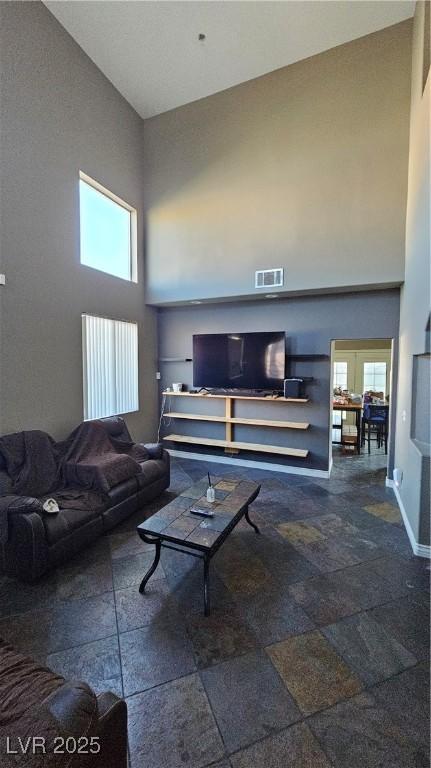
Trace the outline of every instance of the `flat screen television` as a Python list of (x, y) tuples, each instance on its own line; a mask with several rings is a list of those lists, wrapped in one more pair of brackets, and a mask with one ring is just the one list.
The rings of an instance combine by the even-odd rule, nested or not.
[(271, 390), (282, 390), (285, 376), (285, 332), (255, 332), (253, 333), (207, 334), (193, 335), (193, 386), (201, 388)]

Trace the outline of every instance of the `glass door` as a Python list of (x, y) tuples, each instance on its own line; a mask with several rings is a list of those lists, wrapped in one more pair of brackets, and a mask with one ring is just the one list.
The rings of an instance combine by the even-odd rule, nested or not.
[[(350, 392), (354, 391), (356, 358), (355, 353), (340, 351), (335, 351), (333, 357), (333, 388), (338, 387), (342, 389), (346, 389)], [(333, 411), (333, 426), (336, 428), (332, 430), (332, 440), (336, 442), (341, 441), (341, 429), (336, 429), (343, 424), (355, 424), (355, 419), (354, 414), (338, 411)]]

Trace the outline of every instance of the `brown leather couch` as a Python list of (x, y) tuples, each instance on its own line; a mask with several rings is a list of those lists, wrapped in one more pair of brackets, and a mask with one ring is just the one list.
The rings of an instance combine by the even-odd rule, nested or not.
[(5, 768), (127, 768), (127, 704), (112, 693), (104, 693), (98, 696), (83, 682), (66, 682), (63, 678), (18, 652), (0, 639), (0, 765)]
[[(16, 496), (9, 514), (8, 539), (5, 545), (0, 545), (0, 570), (5, 574), (15, 576), (24, 581), (33, 582), (50, 569), (70, 558), (99, 537), (162, 493), (170, 485), (170, 456), (161, 444), (144, 444), (149, 458), (141, 463), (141, 473), (113, 487), (109, 492), (106, 506), (102, 511), (65, 509), (54, 515), (43, 514), (39, 500), (29, 497)], [(110, 435), (121, 440), (132, 441), (126, 425), (122, 417), (112, 417), (100, 420)], [(10, 505), (11, 480), (0, 463), (0, 505), (2, 496), (7, 496)]]

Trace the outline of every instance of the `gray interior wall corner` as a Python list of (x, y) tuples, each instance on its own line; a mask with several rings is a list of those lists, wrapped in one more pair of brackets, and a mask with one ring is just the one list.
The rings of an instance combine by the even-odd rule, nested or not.
[(405, 280), (401, 290), (400, 303), (400, 342), (398, 388), (396, 423), (395, 465), (403, 471), (403, 480), (399, 492), (399, 498), (413, 536), (419, 545), (429, 546), (429, 494), (425, 485), (429, 470), (424, 472), (424, 463), (429, 462), (429, 445), (417, 443), (412, 432), (412, 423), (414, 419), (414, 357), (425, 354), (427, 347), (426, 329), (429, 321), (430, 305), (430, 141), (430, 73), (423, 89), (424, 59), (424, 41), (430, 30), (425, 29), (425, 2), (417, 2), (416, 6), (413, 27), (410, 130), (405, 256)]

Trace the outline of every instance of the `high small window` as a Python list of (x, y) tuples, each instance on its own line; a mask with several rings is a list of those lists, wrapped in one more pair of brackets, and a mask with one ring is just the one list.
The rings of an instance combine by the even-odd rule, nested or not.
[(84, 419), (88, 420), (135, 411), (139, 410), (138, 383), (138, 327), (136, 323), (120, 321), (84, 314), (82, 318), (83, 370)]
[(82, 264), (126, 280), (137, 282), (136, 247), (136, 210), (86, 175), (80, 171), (79, 189), (80, 193), (80, 259)]
[(426, 0), (424, 7), (424, 27), (423, 50), (423, 67), (422, 88), (422, 92), (424, 91), (430, 69), (431, 49), (431, 13), (430, 9), (431, 7), (430, 0)]

